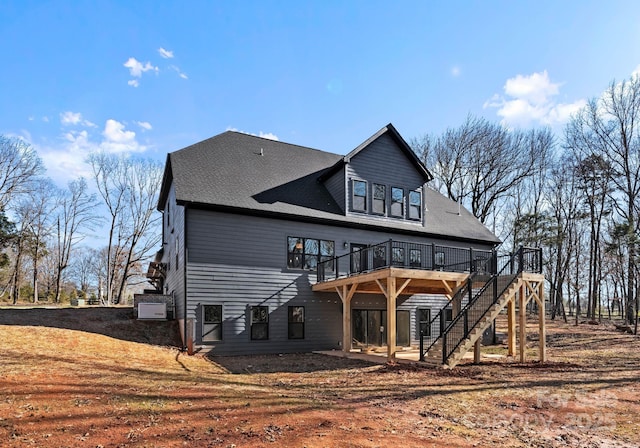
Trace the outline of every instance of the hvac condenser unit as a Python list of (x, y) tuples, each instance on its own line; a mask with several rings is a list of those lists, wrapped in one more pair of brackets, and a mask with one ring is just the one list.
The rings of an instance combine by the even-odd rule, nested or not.
[(161, 320), (167, 318), (167, 314), (166, 303), (138, 303), (138, 319), (154, 319)]

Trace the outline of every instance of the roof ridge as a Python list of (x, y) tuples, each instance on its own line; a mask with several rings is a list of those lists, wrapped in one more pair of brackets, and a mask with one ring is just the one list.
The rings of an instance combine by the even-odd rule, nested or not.
[(298, 145), (300, 144), (287, 142), (283, 140), (275, 140), (271, 138), (264, 137), (246, 132), (239, 131), (235, 131), (230, 128), (221, 134), (216, 135), (212, 138), (228, 133), (238, 134), (247, 137), (252, 137), (258, 139), (289, 146), (294, 146), (300, 148), (307, 149), (337, 156), (342, 157), (342, 154), (339, 154), (327, 151), (323, 149), (313, 148), (310, 146)]

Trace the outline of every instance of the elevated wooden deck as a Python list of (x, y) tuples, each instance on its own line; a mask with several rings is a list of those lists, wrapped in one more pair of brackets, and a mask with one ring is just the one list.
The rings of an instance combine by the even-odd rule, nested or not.
[[(454, 317), (461, 311), (462, 288), (467, 284), (472, 272), (485, 274), (482, 276), (495, 281), (498, 272), (505, 275), (511, 283), (517, 274), (518, 281), (507, 291), (502, 291), (487, 305), (475, 306), (472, 312), (483, 318), (474, 325), (475, 331), (464, 335), (465, 343), (455, 355), (459, 359), (472, 345), (478, 343), (482, 331), (504, 307), (508, 306), (509, 326), (509, 352), (515, 354), (515, 342), (516, 328), (515, 311), (516, 297), (520, 310), (520, 324), (524, 316), (526, 303), (534, 298), (542, 311), (540, 323), (540, 361), (545, 359), (543, 276), (538, 273), (541, 269), (541, 258), (539, 249), (524, 251), (520, 249), (517, 256), (512, 254), (501, 257), (492, 252), (390, 241), (347, 255), (325, 261), (318, 266), (318, 282), (312, 286), (312, 291), (337, 292), (343, 304), (343, 352), (350, 352), (352, 344), (351, 302), (356, 293), (369, 294), (382, 294), (386, 299), (387, 321), (387, 356), (389, 360), (395, 359), (396, 345), (396, 307), (398, 297), (402, 295), (429, 294), (443, 295), (451, 301)], [(524, 358), (524, 343), (526, 337), (522, 325), (519, 334), (521, 342), (521, 358)], [(453, 259), (454, 263), (444, 264), (445, 257)], [(462, 311), (469, 314), (468, 305)], [(374, 269), (365, 269), (369, 266), (378, 266)], [(482, 295), (491, 294), (488, 290)]]

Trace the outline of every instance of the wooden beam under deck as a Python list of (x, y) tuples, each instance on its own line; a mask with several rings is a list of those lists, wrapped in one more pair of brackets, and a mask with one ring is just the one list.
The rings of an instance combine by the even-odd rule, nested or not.
[(464, 282), (468, 277), (470, 273), (461, 273), (399, 268), (390, 267), (369, 272), (317, 283), (312, 286), (312, 291), (333, 291), (345, 285), (349, 286), (357, 284), (358, 293), (381, 294), (380, 282), (385, 283), (387, 278), (396, 278), (400, 286), (398, 295), (431, 294), (439, 294), (452, 295)]

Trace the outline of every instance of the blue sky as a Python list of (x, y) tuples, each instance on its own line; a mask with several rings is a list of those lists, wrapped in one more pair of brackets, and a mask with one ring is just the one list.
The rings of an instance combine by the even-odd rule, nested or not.
[(283, 1), (76, 1), (4, 1), (0, 2), (0, 46), (3, 58), (0, 73), (0, 134), (25, 137), (40, 153), (52, 178), (61, 185), (75, 176), (89, 173), (84, 161), (89, 152), (99, 149), (116, 153), (134, 153), (164, 161), (167, 153), (232, 129), (343, 154), (348, 152), (387, 123), (393, 123), (406, 140), (461, 124), (469, 112), (519, 128), (549, 125), (560, 134), (564, 121), (586, 100), (600, 94), (612, 80), (628, 78), (640, 65), (640, 2), (634, 1)]

